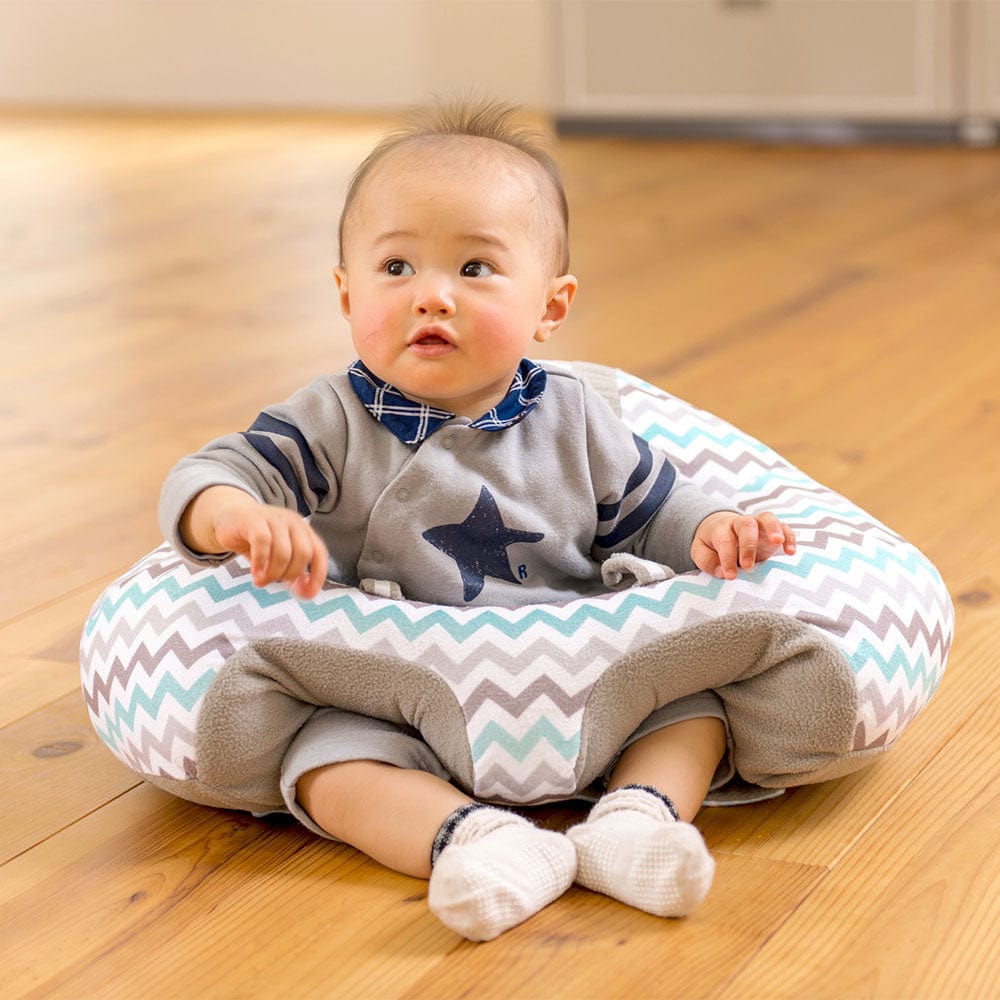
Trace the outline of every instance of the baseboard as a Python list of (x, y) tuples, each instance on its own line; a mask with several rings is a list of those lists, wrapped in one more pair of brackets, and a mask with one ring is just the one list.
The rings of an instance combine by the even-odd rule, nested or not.
[(560, 114), (555, 117), (556, 128), (563, 135), (614, 135), (713, 140), (735, 140), (765, 143), (799, 143), (817, 145), (899, 144), (956, 144), (984, 146), (996, 144), (1000, 135), (998, 123), (988, 120), (883, 121), (801, 118), (649, 118)]

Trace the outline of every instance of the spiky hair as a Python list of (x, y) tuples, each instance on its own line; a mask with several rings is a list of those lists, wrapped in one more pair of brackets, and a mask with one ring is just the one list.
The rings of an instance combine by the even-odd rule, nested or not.
[(569, 266), (568, 235), (568, 206), (560, 170), (545, 133), (518, 122), (518, 106), (493, 100), (439, 102), (415, 107), (405, 114), (396, 127), (381, 139), (355, 171), (349, 185), (338, 228), (341, 263), (343, 263), (345, 223), (367, 179), (377, 165), (392, 151), (405, 144), (445, 137), (458, 137), (490, 140), (506, 148), (513, 159), (526, 158), (533, 165), (545, 196), (553, 210), (556, 227), (556, 262), (559, 273), (565, 273)]

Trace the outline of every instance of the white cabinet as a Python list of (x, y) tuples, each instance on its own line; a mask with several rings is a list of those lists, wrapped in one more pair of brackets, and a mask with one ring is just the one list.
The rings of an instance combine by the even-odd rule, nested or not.
[(559, 14), (562, 45), (562, 114), (578, 117), (687, 118), (838, 118), (867, 121), (954, 121), (972, 115), (1000, 118), (1000, 0), (561, 0)]
[(968, 62), (969, 70), (966, 82), (967, 88), (967, 109), (970, 114), (1000, 120), (1000, 0), (970, 0), (967, 13)]

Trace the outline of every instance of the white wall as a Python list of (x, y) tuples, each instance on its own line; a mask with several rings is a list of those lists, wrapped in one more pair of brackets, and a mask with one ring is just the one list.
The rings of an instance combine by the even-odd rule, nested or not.
[(0, 105), (221, 107), (230, 108), (376, 109), (408, 105), (428, 95), (476, 91), (541, 109), (549, 107), (558, 84), (553, 0), (0, 0)]

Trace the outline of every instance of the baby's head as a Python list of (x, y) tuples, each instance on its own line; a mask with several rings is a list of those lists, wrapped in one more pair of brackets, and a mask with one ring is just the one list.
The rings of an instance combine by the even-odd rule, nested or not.
[(518, 124), (515, 119), (517, 110), (514, 106), (488, 101), (477, 103), (434, 104), (412, 110), (400, 126), (382, 139), (359, 166), (352, 177), (339, 223), (340, 264), (345, 265), (346, 248), (356, 216), (355, 210), (371, 179), (383, 169), (400, 169), (407, 172), (425, 169), (430, 165), (449, 160), (454, 168), (467, 170), (471, 178), (484, 162), (504, 164), (512, 182), (523, 184), (525, 197), (533, 203), (538, 238), (545, 241), (553, 275), (565, 274), (569, 271), (568, 206), (559, 168), (542, 133)]
[(476, 108), (440, 108), (422, 113), (381, 142), (356, 172), (341, 219), (341, 263), (335, 270), (343, 315), (348, 318), (357, 355), (374, 374), (412, 398), (463, 416), (477, 418), (502, 401), (526, 352), (547, 339), (566, 319), (577, 284), (568, 269), (566, 201), (555, 162), (535, 135), (512, 124), (510, 110), (485, 104)]

